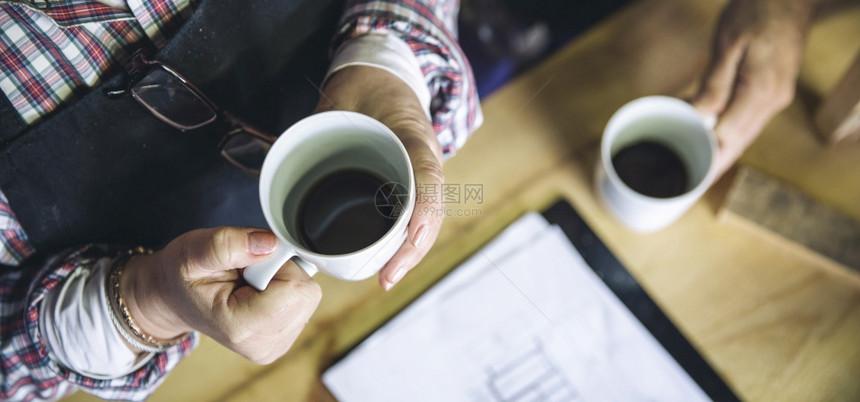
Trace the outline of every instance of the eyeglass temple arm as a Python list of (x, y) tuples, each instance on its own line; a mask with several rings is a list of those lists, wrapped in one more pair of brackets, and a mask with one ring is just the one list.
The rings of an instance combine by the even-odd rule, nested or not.
[(231, 114), (225, 111), (222, 111), (223, 114), (233, 128), (230, 133), (231, 134), (238, 132), (240, 130), (244, 131), (260, 139), (269, 143), (274, 143), (277, 137), (269, 134), (264, 133), (245, 123)]

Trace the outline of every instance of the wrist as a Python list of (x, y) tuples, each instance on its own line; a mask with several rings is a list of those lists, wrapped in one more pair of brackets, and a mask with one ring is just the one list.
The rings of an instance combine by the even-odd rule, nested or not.
[(127, 261), (119, 281), (120, 285), (119, 290), (121, 296), (124, 300), (130, 315), (140, 331), (150, 336), (166, 341), (174, 339), (192, 330), (175, 314), (163, 292), (169, 288), (158, 271), (158, 258), (157, 254), (135, 256)]
[(323, 89), (323, 96), (317, 111), (337, 109), (352, 110), (375, 118), (390, 128), (397, 134), (401, 132), (422, 133), (422, 138), (431, 146), (439, 146), (428, 113), (424, 110), (417, 94), (406, 82), (388, 70), (375, 67), (358, 65), (346, 67), (332, 74)]
[(390, 71), (377, 67), (358, 65), (343, 67), (329, 76), (322, 91), (324, 95), (318, 108), (322, 110), (339, 109), (358, 111), (379, 119), (395, 113), (399, 116), (404, 114), (429, 120), (422, 107), (418, 96), (406, 82)]

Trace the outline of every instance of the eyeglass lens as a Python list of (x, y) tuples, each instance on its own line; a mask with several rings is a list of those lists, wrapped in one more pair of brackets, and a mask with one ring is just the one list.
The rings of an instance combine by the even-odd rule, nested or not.
[(247, 170), (258, 172), (271, 146), (269, 142), (263, 140), (245, 131), (240, 131), (229, 136), (222, 149), (222, 155), (231, 162)]
[(132, 94), (155, 115), (162, 120), (176, 127), (189, 130), (200, 127), (215, 120), (217, 112), (202, 99), (190, 88), (177, 77), (159, 66), (153, 70), (132, 88)]

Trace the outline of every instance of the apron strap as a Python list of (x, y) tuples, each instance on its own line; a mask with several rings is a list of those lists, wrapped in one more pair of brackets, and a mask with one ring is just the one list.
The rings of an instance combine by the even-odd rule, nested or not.
[[(258, 198), (257, 179), (245, 175), (221, 159), (216, 146), (225, 130), (215, 124), (183, 133), (156, 119), (132, 98), (108, 99), (103, 90), (122, 86), (122, 77), (115, 76), (0, 146), (0, 185), (37, 252), (92, 242), (139, 244), (158, 247), (187, 230), (220, 225), (265, 226)], [(177, 70), (210, 97), (218, 106), (263, 131), (277, 136), (298, 119), (311, 113), (319, 97), (315, 86), (320, 84), (328, 64), (328, 47), (342, 9), (341, 0), (206, 0), (172, 39), (154, 57)]]

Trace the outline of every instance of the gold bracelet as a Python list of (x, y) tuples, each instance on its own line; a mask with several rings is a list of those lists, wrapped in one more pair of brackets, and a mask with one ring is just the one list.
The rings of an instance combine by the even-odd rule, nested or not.
[(121, 276), (129, 260), (138, 255), (151, 254), (152, 250), (141, 247), (137, 247), (128, 251), (128, 253), (118, 258), (109, 274), (109, 305), (114, 323), (121, 335), (133, 346), (143, 351), (157, 353), (181, 342), (185, 334), (169, 340), (163, 340), (147, 334), (140, 329), (132, 317), (128, 308), (120, 292)]

